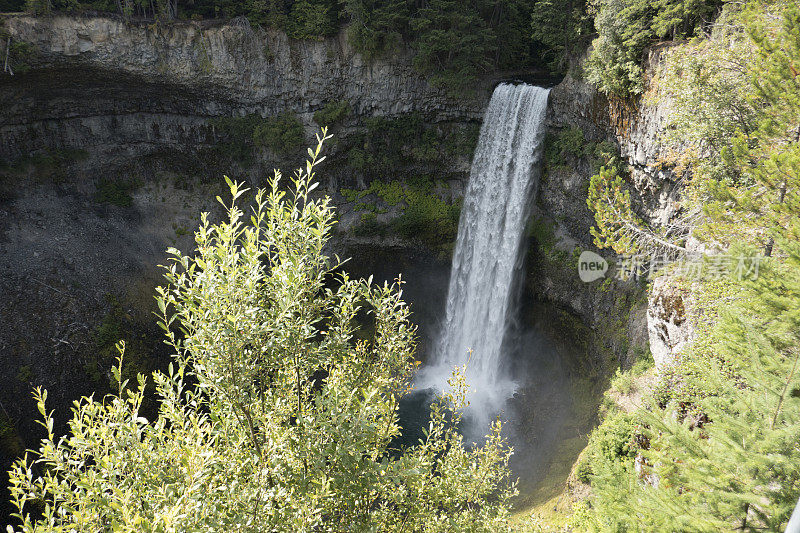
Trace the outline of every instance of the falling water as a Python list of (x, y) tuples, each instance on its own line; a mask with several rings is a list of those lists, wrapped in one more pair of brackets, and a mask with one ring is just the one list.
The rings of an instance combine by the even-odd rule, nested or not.
[(422, 373), (420, 386), (442, 388), (454, 366), (467, 365), (467, 381), (478, 394), (471, 400), (473, 405), (508, 398), (513, 392), (513, 383), (501, 374), (503, 346), (515, 300), (515, 281), (521, 265), (521, 243), (529, 212), (530, 203), (536, 192), (539, 172), (536, 167), (541, 154), (547, 101), (549, 90), (534, 86), (502, 84), (495, 89), (484, 118), (462, 209), (448, 292), (445, 320), (431, 366)]

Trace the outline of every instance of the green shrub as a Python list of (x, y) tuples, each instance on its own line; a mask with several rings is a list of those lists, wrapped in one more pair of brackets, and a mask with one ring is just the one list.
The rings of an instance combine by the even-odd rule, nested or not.
[[(18, 75), (30, 71), (39, 55), (38, 47), (30, 43), (21, 41), (15, 41), (12, 37), (8, 55), (8, 63), (15, 75)], [(8, 36), (1, 32), (0, 33), (3, 49), (8, 41)], [(4, 53), (0, 59), (4, 64), (6, 59)]]
[(321, 126), (332, 126), (338, 124), (349, 116), (352, 111), (350, 104), (345, 100), (328, 102), (323, 108), (314, 114), (314, 121)]
[(361, 213), (361, 218), (360, 223), (353, 228), (353, 233), (357, 236), (365, 237), (380, 236), (386, 235), (387, 225), (377, 221), (377, 214), (372, 212)]
[(353, 136), (348, 154), (348, 163), (353, 169), (379, 176), (396, 176), (399, 169), (406, 168), (411, 165), (432, 166), (444, 172), (453, 171), (448, 162), (457, 157), (471, 157), (477, 142), (480, 126), (476, 124), (456, 125), (444, 127), (427, 124), (419, 113), (411, 113), (393, 117), (372, 117), (364, 121), (365, 130)]
[(279, 154), (287, 154), (298, 149), (304, 143), (304, 129), (302, 124), (298, 118), (294, 113), (287, 111), (275, 117), (271, 117), (263, 120), (253, 131), (253, 140), (256, 146), (265, 146)]
[[(86, 397), (75, 403), (67, 437), (58, 438), (46, 404), (47, 392), (37, 388), (35, 396), (47, 433), (38, 450), (16, 461), (9, 475), (11, 497), (24, 531), (105, 531), (110, 527), (123, 531), (387, 531), (509, 531), (509, 504), (516, 491), (508, 467), (509, 452), (497, 421), (480, 445), (466, 446), (458, 430), (467, 387), (462, 373), (453, 373), (453, 392), (433, 403), (423, 439), (402, 451), (393, 447), (402, 430), (398, 417), (399, 401), (411, 390), (416, 332), (398, 287), (332, 275), (340, 265), (323, 255), (334, 220), (329, 201), (310, 199), (311, 175), (322, 147), (322, 139), (288, 195), (277, 172), (268, 189), (258, 191), (252, 218), (235, 206), (242, 185), (228, 181), (232, 198), (223, 221), (213, 226), (203, 214), (196, 250), (185, 256), (173, 248), (166, 286), (158, 288), (159, 323), (174, 354), (167, 371), (151, 373), (160, 400), (158, 412), (150, 421), (141, 415), (146, 376), (137, 376), (138, 387), (127, 391), (123, 371), (124, 344), (112, 372), (118, 389), (100, 400)], [(375, 325), (371, 339), (357, 340), (358, 316), (368, 314)]]
[(526, 228), (526, 234), (527, 236), (535, 239), (537, 244), (540, 249), (546, 248), (550, 248), (555, 245), (556, 239), (552, 224), (548, 223), (545, 219), (537, 217), (531, 217)]
[(253, 153), (253, 139), (255, 130), (261, 123), (264, 119), (259, 115), (254, 113), (239, 117), (219, 117), (209, 120), (209, 125), (213, 126), (218, 134), (222, 136), (224, 140), (218, 149), (233, 160), (242, 162), (248, 164), (252, 161)]
[(615, 375), (612, 379), (611, 384), (611, 389), (616, 391), (620, 394), (627, 395), (634, 391), (635, 385), (634, 383), (635, 377), (631, 371), (622, 371), (621, 369), (617, 369)]
[(212, 119), (208, 122), (224, 137), (225, 141), (220, 148), (234, 160), (247, 164), (252, 162), (254, 148), (266, 146), (278, 155), (285, 155), (298, 148), (304, 142), (304, 129), (302, 124), (294, 113), (288, 111), (273, 117), (263, 118), (259, 115), (254, 113), (239, 117), (220, 117)]
[(635, 458), (638, 448), (633, 438), (638, 430), (638, 425), (631, 415), (621, 412), (616, 412), (609, 415), (592, 434), (587, 447), (594, 460), (601, 460), (617, 462)]
[(583, 483), (590, 483), (593, 472), (590, 459), (588, 455), (584, 453), (580, 457), (575, 467), (575, 474), (577, 479)]
[(105, 179), (101, 179), (96, 186), (95, 201), (102, 203), (107, 203), (122, 207), (129, 207), (133, 205), (133, 200), (131, 193), (140, 186), (140, 182), (136, 181), (114, 181)]
[[(145, 373), (153, 370), (154, 362), (150, 348), (137, 332), (141, 331), (130, 316), (126, 314), (119, 300), (113, 295), (107, 294), (105, 298), (109, 306), (108, 310), (103, 316), (93, 333), (93, 344), (84, 359), (84, 370), (88, 376), (100, 390), (107, 390), (110, 385), (108, 372), (111, 368), (118, 353), (116, 345), (123, 338), (126, 342), (126, 365), (123, 371), (123, 377), (128, 380), (134, 380), (138, 373)], [(155, 398), (149, 397), (144, 399), (148, 408), (152, 407)]]
[[(401, 207), (401, 214), (386, 227), (375, 220), (374, 213), (370, 214), (370, 218), (365, 219), (366, 214), (362, 214), (362, 227), (359, 231), (374, 234), (390, 230), (405, 239), (416, 240), (443, 251), (456, 239), (460, 212), (460, 203), (450, 204), (437, 197), (433, 190), (434, 184), (427, 177), (419, 177), (405, 183), (395, 180), (388, 182), (376, 180), (371, 183), (369, 188), (364, 191), (342, 190), (342, 194), (351, 201), (358, 201), (367, 195), (374, 195), (387, 206)], [(377, 207), (373, 204), (362, 203), (356, 203), (356, 208), (362, 210), (368, 207), (373, 213)]]
[(352, 148), (348, 153), (347, 157), (348, 165), (356, 170), (362, 171), (367, 169), (369, 158), (365, 150), (358, 148)]
[(600, 473), (616, 472), (630, 468), (633, 459), (639, 451), (642, 441), (640, 427), (634, 420), (632, 416), (617, 410), (607, 414), (602, 422), (591, 434), (587, 445), (579, 457), (574, 470), (577, 479), (584, 483), (592, 483), (594, 476)]
[(583, 157), (587, 151), (587, 147), (594, 146), (586, 143), (583, 131), (578, 127), (569, 126), (555, 133), (548, 134), (545, 140), (544, 155), (545, 167), (552, 169), (568, 164), (569, 158), (575, 159)]

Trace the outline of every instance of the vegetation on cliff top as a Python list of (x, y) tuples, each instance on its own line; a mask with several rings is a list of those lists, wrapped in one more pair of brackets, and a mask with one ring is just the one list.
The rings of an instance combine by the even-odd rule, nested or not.
[(643, 53), (650, 46), (663, 39), (679, 40), (691, 37), (697, 33), (702, 34), (713, 19), (716, 9), (722, 5), (722, 0), (597, 0), (593, 3), (595, 27), (598, 35), (592, 43), (592, 50), (586, 65), (587, 78), (605, 92), (623, 96), (641, 93), (643, 88)]

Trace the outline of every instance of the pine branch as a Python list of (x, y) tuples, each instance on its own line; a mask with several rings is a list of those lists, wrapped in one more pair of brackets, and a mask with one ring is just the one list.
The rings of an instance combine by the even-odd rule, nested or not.
[(800, 350), (795, 350), (797, 353), (790, 373), (785, 383), (782, 391), (779, 397), (775, 412), (770, 423), (770, 429), (774, 429), (775, 424), (779, 415), (781, 409), (795, 373), (797, 369), (800, 358)]

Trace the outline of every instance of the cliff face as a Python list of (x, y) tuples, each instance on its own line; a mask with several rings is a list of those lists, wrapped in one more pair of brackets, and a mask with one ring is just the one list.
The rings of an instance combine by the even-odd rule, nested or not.
[[(598, 337), (623, 365), (648, 346), (660, 365), (669, 363), (691, 334), (682, 322), (674, 324), (674, 316), (662, 312), (663, 298), (646, 294), (646, 283), (618, 279), (614, 263), (620, 260), (610, 249), (597, 250), (589, 230), (596, 222), (586, 203), (589, 180), (601, 164), (593, 150), (602, 145), (615, 148), (629, 170), (631, 199), (639, 215), (656, 227), (669, 222), (677, 214), (680, 185), (670, 166), (659, 163), (667, 149), (661, 141), (671, 109), (669, 99), (653, 94), (636, 102), (624, 101), (603, 95), (585, 81), (570, 75), (552, 90), (548, 119), (551, 141), (568, 131), (579, 138), (570, 149), (545, 159), (545, 169), (534, 213), (540, 227), (547, 229), (535, 236), (531, 261), (534, 266), (529, 284), (537, 295), (567, 308), (579, 315), (597, 333)], [(592, 250), (610, 262), (610, 268), (604, 277), (589, 283), (580, 282), (577, 273), (578, 255), (585, 250)], [(648, 76), (655, 74), (660, 56), (659, 50), (653, 50), (647, 60)]]
[[(71, 66), (79, 64), (141, 76), (147, 80), (173, 83), (199, 88), (205, 93), (271, 114), (288, 109), (298, 112), (312, 111), (332, 100), (347, 99), (358, 114), (395, 114), (417, 110), (435, 114), (438, 118), (460, 117), (471, 113), (478, 118), (481, 111), (480, 102), (458, 103), (446, 98), (442, 92), (429, 86), (411, 67), (408, 53), (401, 51), (387, 59), (367, 62), (349, 46), (343, 33), (334, 38), (315, 41), (290, 40), (283, 32), (252, 30), (245, 19), (225, 23), (177, 22), (166, 25), (129, 22), (110, 18), (50, 17), (11, 16), (5, 19), (5, 30), (11, 38), (36, 45), (43, 59)], [(204, 109), (213, 113), (213, 104)]]
[[(32, 403), (23, 404), (32, 383), (50, 388), (53, 404), (65, 406), (76, 396), (101, 388), (113, 350), (107, 338), (130, 338), (128, 359), (144, 370), (156, 363), (143, 354), (160, 353), (159, 331), (152, 331), (153, 290), (168, 245), (188, 249), (199, 211), (212, 209), (222, 173), (262, 186), (272, 168), (294, 168), (304, 153), (277, 154), (267, 149), (256, 152), (253, 162), (235, 161), (218, 150), (227, 141), (211, 119), (255, 113), (266, 118), (290, 110), (302, 121), (307, 142), (318, 127), (312, 115), (329, 102), (347, 101), (353, 113), (334, 128), (327, 162), (320, 174), (327, 193), (333, 194), (344, 229), (360, 221), (352, 201), (337, 193), (344, 187), (364, 188), (371, 180), (435, 175), (438, 195), (457, 199), (468, 176), (471, 148), (456, 153), (436, 150), (420, 159), (393, 157), (398, 166), (384, 165), (385, 174), (355, 166), (352, 148), (366, 150), (376, 142), (365, 122), (376, 117), (416, 117), (422, 121), (412, 144), (432, 137), (449, 141), (465, 128), (476, 131), (493, 85), (488, 79), (477, 86), (475, 98), (453, 100), (429, 84), (412, 69), (409, 55), (401, 51), (389, 59), (367, 63), (349, 47), (344, 36), (320, 41), (293, 41), (281, 33), (252, 30), (245, 22), (148, 24), (105, 18), (8, 16), (1, 29), (14, 42), (34, 45), (23, 59), (32, 70), (0, 77), (0, 171), (0, 313), (6, 325), (0, 333), (0, 373), (8, 378), (0, 389), (0, 400), (27, 436), (34, 433)], [(530, 285), (538, 298), (549, 300), (582, 317), (622, 362), (646, 343), (646, 303), (642, 286), (614, 281), (582, 284), (576, 274), (576, 250), (593, 249), (589, 232), (594, 220), (586, 205), (586, 188), (594, 163), (586, 150), (559, 165), (549, 165), (542, 179), (535, 214), (546, 229), (529, 259)], [(569, 128), (580, 128), (585, 145), (607, 142), (617, 145), (630, 165), (642, 213), (655, 222), (669, 215), (676, 185), (670, 173), (652, 166), (659, 156), (658, 136), (667, 110), (662, 104), (630, 110), (608, 100), (580, 79), (568, 77), (551, 91), (548, 126), (551, 137)], [(383, 247), (402, 247), (393, 235), (358, 239), (343, 234), (366, 250), (380, 240)]]
[(197, 23), (149, 24), (102, 18), (8, 16), (4, 21), (4, 30), (13, 42), (31, 43), (35, 48), (29, 61), (48, 70), (44, 77), (19, 76), (3, 82), (0, 154), (10, 158), (30, 149), (31, 129), (37, 132), (41, 144), (79, 146), (114, 138), (127, 145), (157, 142), (169, 145), (210, 141), (204, 121), (209, 117), (256, 113), (266, 117), (288, 110), (299, 114), (310, 128), (312, 113), (331, 101), (347, 100), (356, 116), (389, 115), (420, 112), (430, 121), (480, 119), (483, 103), (480, 98), (470, 101), (452, 101), (413, 71), (407, 54), (401, 53), (389, 59), (366, 62), (350, 48), (344, 35), (322, 41), (295, 41), (280, 32), (253, 30), (245, 21), (222, 24)]
[[(245, 22), (152, 24), (128, 23), (108, 17), (35, 17), (11, 15), (0, 20), (0, 57), (4, 58), (8, 36), (13, 46), (10, 61), (16, 75), (0, 74), (0, 316), (5, 323), (0, 333), (0, 417), (10, 417), (29, 447), (35, 445), (35, 405), (29, 400), (31, 385), (47, 387), (59, 423), (65, 421), (72, 399), (107, 387), (107, 370), (114, 356), (113, 341), (124, 337), (128, 342), (126, 360), (132, 370), (150, 371), (165, 354), (153, 318), (153, 287), (161, 281), (157, 264), (165, 264), (167, 246), (189, 249), (200, 211), (220, 214), (212, 198), (221, 193), (222, 174), (262, 187), (274, 167), (289, 171), (303, 161), (305, 147), (319, 128), (312, 116), (327, 103), (345, 101), (353, 112), (333, 128), (320, 178), (325, 191), (333, 195), (345, 229), (361, 220), (351, 201), (339, 194), (343, 187), (364, 188), (373, 179), (398, 179), (427, 174), (442, 181), (435, 190), (444, 196), (458, 196), (468, 174), (470, 154), (466, 148), (445, 156), (434, 151), (416, 159), (389, 154), (397, 165), (373, 164), (387, 174), (353, 164), (352, 153), (366, 154), (376, 142), (368, 120), (399, 121), (390, 125), (405, 144), (433, 138), (437, 149), (465, 131), (476, 131), (492, 86), (487, 82), (474, 99), (452, 100), (413, 71), (408, 53), (401, 51), (389, 59), (366, 62), (349, 47), (344, 36), (320, 41), (294, 41), (279, 32), (254, 31)], [(232, 136), (215, 125), (214, 118), (253, 115), (268, 117), (291, 111), (303, 125), (303, 145), (282, 154), (268, 148), (254, 148), (250, 158), (235, 158)], [(388, 234), (354, 239), (364, 251), (378, 241), (386, 248), (409, 246)], [(339, 233), (338, 251), (347, 254), (348, 233)], [(391, 137), (383, 151), (408, 152), (408, 146), (391, 146)], [(0, 441), (0, 470), (4, 470), (3, 455), (14, 455)], [(402, 135), (406, 123), (414, 126), (413, 135)]]

